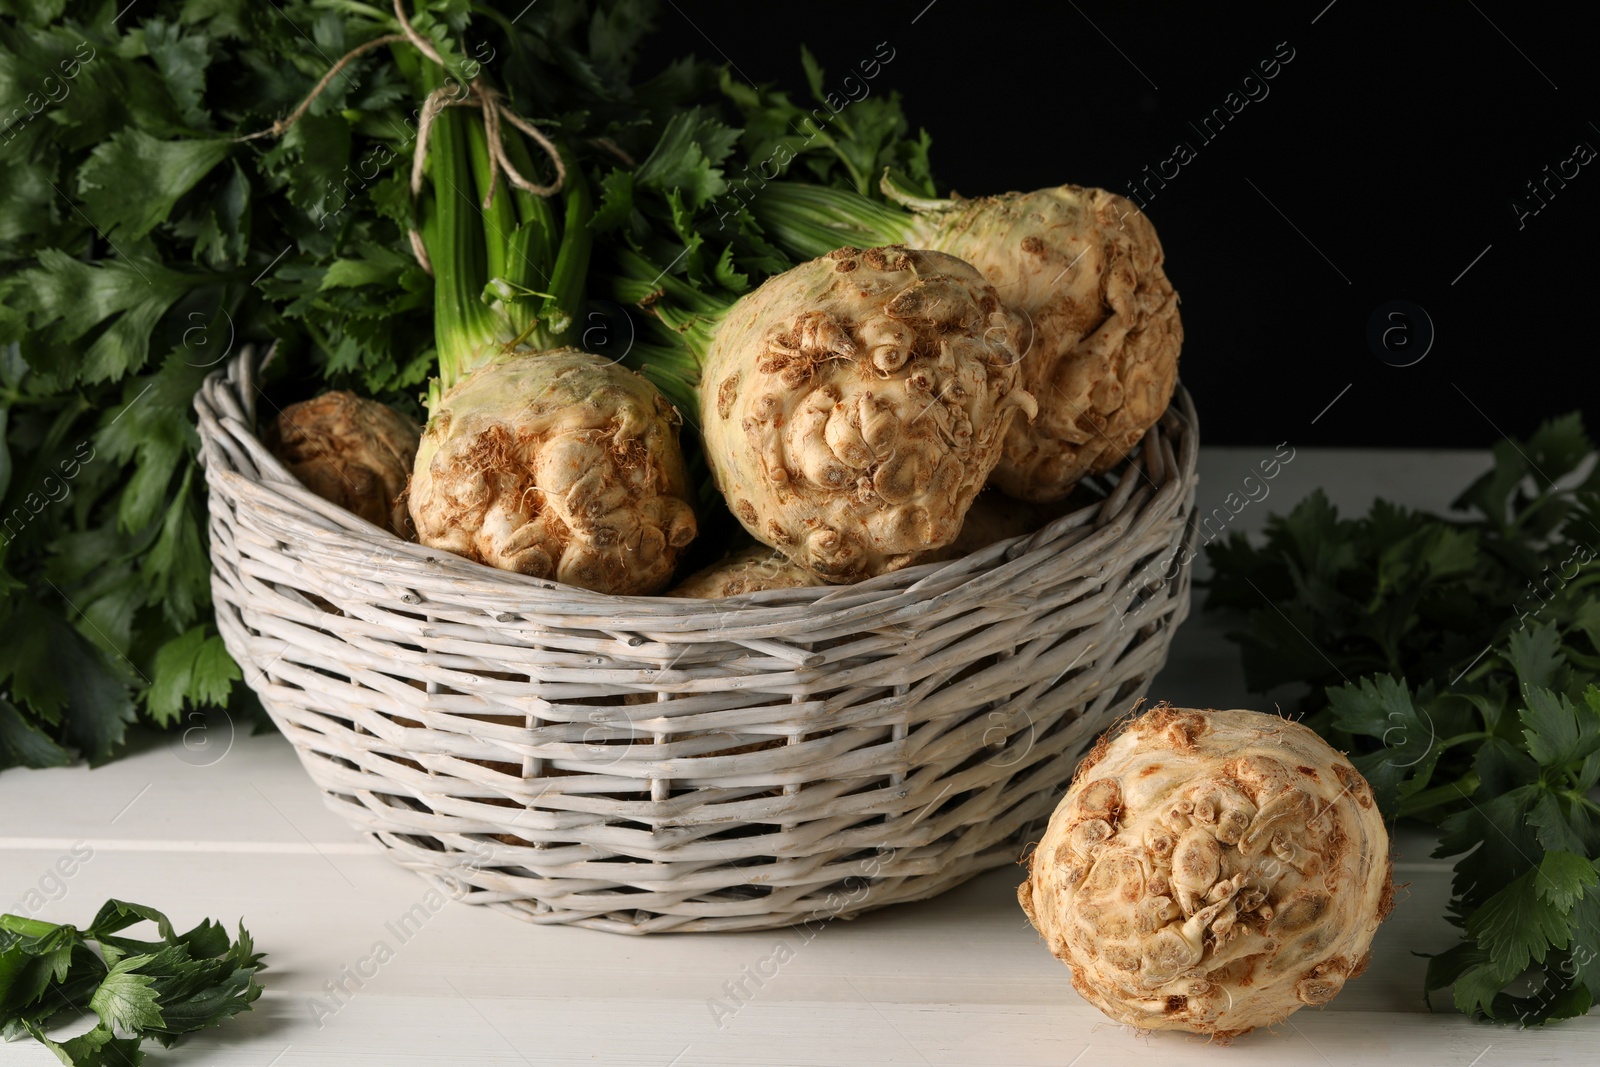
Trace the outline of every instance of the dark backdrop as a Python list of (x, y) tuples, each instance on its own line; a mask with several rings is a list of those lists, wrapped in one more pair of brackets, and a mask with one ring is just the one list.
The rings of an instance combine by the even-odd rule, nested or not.
[[(932, 133), (936, 175), (967, 195), (1074, 182), (1128, 193), (1128, 181), (1177, 172), (1146, 199), (1182, 301), (1187, 338), (1181, 365), (1209, 442), (1481, 447), (1504, 434), (1524, 435), (1546, 416), (1582, 407), (1591, 430), (1600, 430), (1593, 329), (1595, 272), (1586, 255), (1600, 209), (1600, 157), (1583, 166), (1575, 146), (1600, 147), (1592, 32), (1574, 21), (1588, 5), (1522, 4), (1501, 0), (1397, 4), (1350, 0), (1233, 4), (914, 0), (910, 2), (667, 0), (649, 64), (690, 51), (732, 64), (746, 79), (804, 91), (797, 50), (806, 43), (836, 81), (887, 40), (895, 56), (872, 85), (902, 91), (911, 121)], [(1208, 142), (1193, 128), (1233, 91), (1236, 112)], [(1195, 150), (1187, 163), (1168, 162), (1180, 140)], [(1436, 337), (1423, 359), (1403, 367), (1423, 349), (1430, 320)], [(1527, 182), (1538, 181), (1544, 206), (1527, 193)]]

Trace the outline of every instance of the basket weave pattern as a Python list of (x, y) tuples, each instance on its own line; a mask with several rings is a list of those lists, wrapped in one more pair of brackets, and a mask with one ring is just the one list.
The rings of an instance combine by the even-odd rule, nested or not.
[(1184, 392), (1099, 500), (1026, 537), (1003, 541), (953, 562), (921, 565), (850, 586), (766, 591), (718, 601), (609, 596), (489, 568), (396, 538), (306, 491), (257, 441), (255, 363), (246, 352), (209, 377), (196, 399), (210, 501), (212, 587), (224, 643), (333, 809), (452, 896), (538, 921), (631, 933), (752, 929), (830, 921), (894, 902), (925, 898), (1017, 857), (1026, 834), (1051, 811), (1084, 745), (1143, 696), (1189, 608), (1189, 572), (1179, 557), (1191, 528), (1198, 441), (1193, 407)]

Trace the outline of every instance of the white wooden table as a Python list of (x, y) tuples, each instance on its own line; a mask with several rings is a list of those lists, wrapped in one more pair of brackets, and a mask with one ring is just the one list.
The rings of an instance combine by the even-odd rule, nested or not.
[[(1226, 1048), (1178, 1034), (1137, 1035), (1081, 1002), (1014, 902), (1019, 870), (996, 870), (938, 898), (829, 924), (808, 940), (793, 931), (631, 938), (575, 929), (525, 925), (496, 912), (449, 903), (399, 937), (394, 923), (428, 894), (422, 880), (392, 864), (326, 809), (282, 737), (241, 734), (203, 759), (162, 739), (107, 767), (0, 773), (0, 908), (8, 910), (39, 886), (58, 896), (37, 917), (83, 924), (110, 895), (159, 907), (183, 929), (206, 916), (245, 923), (269, 958), (265, 994), (252, 1011), (166, 1052), (150, 1047), (153, 1063), (255, 1067), (433, 1064), (803, 1065), (1023, 1065), (1371, 1063), (1455, 1067), (1597, 1062), (1600, 1014), (1535, 1031), (1476, 1024), (1450, 1011), (1447, 993), (1429, 1013), (1420, 993), (1425, 962), (1411, 953), (1447, 947), (1455, 933), (1444, 921), (1449, 864), (1428, 858), (1431, 842), (1414, 832), (1399, 837), (1396, 878), (1411, 885), (1377, 936), (1372, 967), (1324, 1010), (1304, 1010), (1273, 1031), (1253, 1034)], [(1271, 484), (1270, 498), (1247, 506), (1229, 525), (1247, 531), (1321, 485), (1342, 509), (1363, 509), (1374, 495), (1437, 509), (1487, 461), (1481, 454), (1300, 451)], [(1194, 706), (1249, 706), (1234, 651), (1197, 602), (1151, 695)], [(1273, 448), (1205, 449), (1199, 491), (1203, 510), (1217, 507)], [(0, 1046), (0, 1064), (55, 1064), (44, 1047), (25, 1042)], [(741, 1004), (727, 989), (777, 956), (784, 962)], [(58, 890), (47, 874), (76, 845), (94, 852)], [(327, 984), (342, 980), (350, 993), (333, 1002)], [(393, 957), (373, 962), (380, 941)]]

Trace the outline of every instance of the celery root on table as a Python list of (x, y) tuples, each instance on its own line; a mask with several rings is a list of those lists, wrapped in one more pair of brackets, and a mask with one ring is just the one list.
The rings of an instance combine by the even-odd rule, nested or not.
[(1223, 1040), (1281, 1021), (1304, 1005), (1323, 1005), (1366, 968), (1372, 937), (1393, 906), (1392, 866), (1385, 823), (1368, 783), (1350, 761), (1303, 724), (1255, 711), (1182, 709), (1159, 705), (1103, 736), (1081, 764), (1031, 858), (1018, 902), (1054, 955), (1071, 966), (1073, 988), (1112, 1018), (1142, 1029), (1174, 1029), (1210, 1034)]

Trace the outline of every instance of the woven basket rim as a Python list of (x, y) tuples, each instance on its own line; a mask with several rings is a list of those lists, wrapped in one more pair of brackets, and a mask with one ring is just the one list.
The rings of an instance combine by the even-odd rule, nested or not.
[[(1089, 525), (1119, 541), (1129, 508), (1108, 521), (1097, 520), (1089, 513), (1105, 511), (1107, 501), (1119, 495), (1125, 474), (1134, 467), (1141, 445), (1100, 477), (1110, 480), (1107, 495), (1025, 534), (999, 540), (956, 559), (918, 564), (850, 584), (759, 591), (718, 598), (609, 594), (487, 566), (447, 551), (408, 541), (310, 492), (262, 443), (252, 399), (261, 392), (255, 380), (266, 360), (256, 361), (253, 347), (247, 345), (222, 368), (209, 374), (195, 403), (201, 422), (209, 424), (200, 459), (209, 479), (232, 485), (238, 494), (294, 519), (321, 527), (331, 550), (346, 548), (369, 560), (374, 553), (407, 558), (434, 573), (460, 579), (463, 599), (504, 590), (538, 601), (543, 593), (564, 603), (556, 614), (606, 616), (620, 613), (655, 625), (692, 623), (710, 616), (740, 615), (740, 627), (778, 625), (803, 619), (814, 622), (819, 607), (847, 615), (854, 609), (881, 609), (884, 601), (899, 598), (917, 602), (957, 591), (1006, 564), (1026, 565), (1058, 550), (1052, 542), (1069, 530)], [(1159, 484), (1140, 470), (1156, 493), (1177, 492), (1193, 477), (1199, 423), (1191, 395), (1179, 379), (1165, 414), (1147, 433), (1165, 432), (1173, 437), (1179, 470), (1166, 472)], [(255, 479), (207, 460), (212, 442), (229, 439), (249, 446), (249, 461), (260, 477)], [(250, 403), (244, 412), (209, 411), (231, 392)]]

